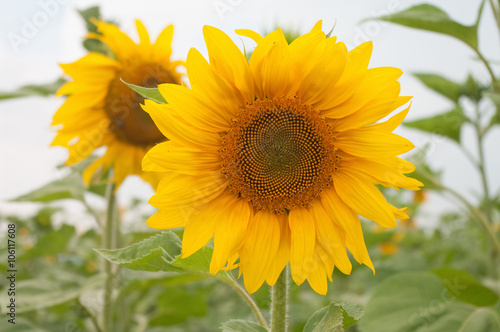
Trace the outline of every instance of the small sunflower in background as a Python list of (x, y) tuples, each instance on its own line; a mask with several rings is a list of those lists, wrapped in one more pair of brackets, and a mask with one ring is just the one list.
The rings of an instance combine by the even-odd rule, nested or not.
[(397, 157), (415, 147), (408, 140), (393, 133), (406, 116), (409, 107), (382, 123), (375, 123), (409, 102), (410, 97), (399, 96), (401, 70), (393, 67), (368, 68), (373, 43), (367, 42), (350, 51), (334, 37), (326, 37), (319, 21), (311, 31), (288, 44), (282, 31), (278, 29), (264, 37), (250, 30), (236, 30), (241, 35), (249, 37), (258, 43), (249, 61), (228, 36), (218, 29), (205, 26), (204, 36), (208, 50), (209, 62), (194, 48), (189, 53), (186, 66), (191, 88), (172, 84), (162, 84), (158, 88), (169, 104), (159, 104), (146, 99), (144, 107), (160, 129), (171, 140), (157, 145), (146, 154), (143, 162), (144, 170), (164, 172), (171, 169), (162, 179), (150, 203), (160, 210), (147, 221), (150, 227), (161, 229), (185, 227), (183, 238), (183, 257), (190, 256), (214, 237), (214, 249), (210, 267), (212, 275), (238, 262), (248, 292), (255, 292), (264, 282), (273, 285), (286, 265), (290, 262), (292, 278), (299, 285), (306, 280), (316, 292), (325, 295), (335, 267), (347, 275), (353, 269), (346, 250), (351, 252), (355, 260), (374, 269), (366, 248), (358, 215), (374, 221), (385, 227), (396, 227), (396, 218), (407, 218), (403, 210), (390, 205), (375, 185), (418, 190), (421, 183), (404, 175), (414, 170), (413, 164)]
[(71, 77), (72, 81), (68, 82), (61, 87), (56, 95), (68, 95), (67, 99), (54, 115), (52, 125), (60, 127), (52, 144), (66, 147), (70, 153), (66, 164), (72, 165), (88, 157), (95, 149), (106, 146), (106, 153), (84, 171), (84, 179), (88, 183), (96, 171), (113, 168), (114, 180), (118, 185), (129, 175), (136, 174), (156, 187), (161, 175), (156, 173), (144, 173), (141, 168), (141, 161), (147, 151), (156, 144), (167, 140), (151, 118), (139, 105), (145, 100), (121, 81), (150, 88), (162, 83), (181, 84), (181, 74), (176, 70), (184, 62), (170, 60), (172, 49), (173, 25), (167, 26), (160, 34), (153, 45), (147, 31), (141, 21), (135, 21), (140, 40), (138, 44), (113, 24), (95, 21), (98, 33), (91, 33), (88, 37), (101, 41), (110, 50), (109, 55), (96, 52), (92, 52), (75, 62), (61, 65), (65, 74)]

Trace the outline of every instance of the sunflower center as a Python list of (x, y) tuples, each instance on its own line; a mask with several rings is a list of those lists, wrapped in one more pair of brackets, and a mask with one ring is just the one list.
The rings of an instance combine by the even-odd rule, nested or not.
[(298, 98), (261, 99), (248, 106), (242, 111), (225, 137), (221, 154), (223, 161), (222, 170), (229, 180), (229, 187), (234, 193), (246, 198), (258, 209), (267, 209), (279, 214), (296, 206), (308, 206), (320, 193), (322, 189), (330, 184), (336, 161), (335, 148), (330, 127), (311, 106), (301, 104)]
[(156, 64), (140, 64), (142, 65), (130, 66), (125, 68), (111, 81), (105, 103), (105, 110), (108, 117), (111, 120), (110, 129), (116, 136), (120, 140), (129, 144), (143, 146), (154, 144), (165, 140), (165, 138), (155, 125), (149, 114), (142, 110), (140, 104), (144, 102), (144, 98), (121, 82), (120, 78), (128, 83), (151, 88), (155, 87), (161, 83), (179, 83), (177, 79), (167, 70), (160, 65)]

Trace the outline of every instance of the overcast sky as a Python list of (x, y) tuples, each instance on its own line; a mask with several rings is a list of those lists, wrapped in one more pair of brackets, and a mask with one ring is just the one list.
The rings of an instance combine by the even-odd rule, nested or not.
[[(142, 20), (153, 38), (168, 24), (175, 24), (173, 59), (183, 59), (192, 46), (207, 54), (202, 35), (202, 25), (213, 25), (227, 32), (239, 46), (243, 42), (233, 31), (244, 27), (265, 33), (278, 25), (284, 28), (294, 28), (302, 32), (308, 31), (318, 20), (323, 19), (325, 31), (335, 25), (334, 34), (349, 47), (353, 47), (369, 39), (374, 41), (374, 50), (370, 66), (393, 66), (401, 68), (405, 73), (401, 79), (402, 94), (415, 96), (408, 119), (416, 119), (448, 110), (452, 105), (446, 100), (427, 89), (412, 76), (411, 72), (433, 72), (458, 80), (464, 80), (468, 73), (473, 73), (479, 81), (488, 82), (488, 76), (481, 64), (474, 60), (474, 54), (465, 45), (448, 37), (419, 31), (385, 23), (370, 22), (361, 24), (361, 20), (411, 7), (421, 1), (389, 0), (337, 1), (327, 0), (302, 1), (294, 0), (193, 0), (189, 1), (155, 0), (131, 1), (108, 0), (104, 1), (72, 0), (25, 0), (21, 1), (0, 1), (0, 89), (4, 91), (26, 84), (50, 82), (62, 74), (57, 64), (74, 61), (86, 54), (80, 43), (86, 28), (75, 10), (100, 4), (103, 17), (117, 21), (124, 31), (136, 37), (134, 19)], [(62, 148), (48, 148), (55, 134), (50, 127), (51, 117), (64, 99), (32, 97), (0, 103), (0, 208), (5, 212), (20, 212), (27, 209), (25, 204), (13, 204), (6, 201), (57, 178), (62, 174), (55, 168), (66, 160), (67, 152)], [(479, 176), (454, 145), (442, 138), (425, 135), (409, 129), (398, 129), (398, 133), (408, 138), (418, 147), (430, 141), (432, 147), (429, 156), (431, 165), (444, 171), (444, 182), (473, 199), (480, 193)], [(426, 2), (439, 6), (461, 23), (470, 25), (475, 21), (480, 1), (460, 0), (434, 0)], [(500, 57), (499, 39), (490, 10), (486, 8), (480, 28), (480, 48), (487, 57), (498, 61)], [(498, 129), (487, 137), (487, 167), (492, 191), (498, 192), (500, 181), (498, 145), (500, 134)], [(121, 202), (126, 202), (132, 197), (148, 198), (152, 193), (148, 186), (137, 179), (129, 178), (119, 192)], [(433, 225), (440, 212), (454, 208), (441, 198), (432, 195), (419, 222), (423, 225)], [(472, 149), (475, 145), (471, 129), (466, 127), (462, 135)]]

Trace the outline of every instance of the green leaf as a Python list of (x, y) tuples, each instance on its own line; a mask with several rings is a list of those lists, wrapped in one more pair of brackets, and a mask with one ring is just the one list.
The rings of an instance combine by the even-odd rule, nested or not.
[[(500, 317), (490, 309), (476, 307), (472, 305), (457, 301), (447, 290), (440, 279), (433, 274), (422, 272), (411, 273), (407, 272), (390, 277), (379, 285), (365, 307), (365, 314), (357, 326), (361, 332), (385, 332), (389, 331), (420, 332), (453, 332), (458, 331), (469, 332), (488, 332), (500, 330)], [(478, 314), (487, 316), (488, 323), (482, 324), (478, 318)]]
[(336, 304), (342, 309), (343, 313), (343, 329), (347, 329), (354, 325), (364, 314), (364, 312), (358, 305), (350, 303), (341, 302), (341, 303)]
[(447, 112), (431, 117), (403, 123), (407, 127), (418, 129), (423, 131), (444, 136), (453, 140), (460, 143), (460, 134), (462, 125), (467, 121), (460, 107), (458, 104), (455, 108)]
[(96, 20), (100, 20), (101, 18), (100, 10), (99, 6), (94, 6), (88, 8), (84, 10), (79, 10), (78, 12), (80, 15), (84, 20), (86, 24), (87, 30), (88, 32), (97, 33), (98, 33), (97, 26), (95, 25), (93, 21)]
[(149, 99), (161, 104), (166, 104), (167, 102), (161, 94), (158, 88), (147, 88), (128, 83), (122, 80), (121, 79), (122, 82), (135, 91), (144, 98)]
[[(103, 284), (103, 275), (97, 275), (89, 278), (85, 278), (72, 274), (72, 281), (61, 279), (48, 279), (44, 277), (32, 279), (17, 281), (16, 289), (21, 291), (15, 294), (17, 298), (16, 305), (16, 313), (22, 313), (54, 306), (62, 304), (77, 298), (85, 291), (91, 289), (96, 289)], [(2, 303), (6, 303), (4, 296), (7, 296), (7, 292), (4, 288), (0, 296)], [(1, 310), (4, 316), (7, 308), (2, 305)]]
[(173, 261), (177, 255), (181, 254), (181, 240), (172, 232), (164, 232), (124, 248), (112, 250), (106, 249), (94, 249), (100, 254), (109, 261), (134, 270), (153, 271), (182, 271), (168, 263), (163, 258), (168, 257)]
[(453, 101), (457, 103), (461, 94), (461, 85), (439, 75), (428, 73), (415, 73), (414, 76), (418, 78), (421, 82), (431, 89)]
[(59, 230), (48, 233), (43, 236), (39, 238), (35, 245), (21, 256), (20, 255), (19, 260), (31, 260), (31, 259), (50, 255), (54, 255), (65, 251), (67, 246), (69, 242), (72, 238), (75, 233), (75, 228), (64, 223)]
[(478, 44), (477, 31), (479, 21), (484, 3), (484, 1), (480, 8), (475, 25), (469, 26), (465, 26), (451, 19), (446, 12), (435, 6), (428, 4), (421, 4), (399, 12), (376, 18), (376, 19), (390, 22), (413, 28), (435, 32), (451, 36), (457, 38), (473, 48), (477, 50)]
[(315, 312), (309, 319), (304, 327), (303, 332), (331, 332), (344, 331), (352, 326), (360, 319), (364, 312), (356, 305), (347, 303), (331, 303), (330, 305)]
[(341, 309), (333, 303), (326, 307), (321, 309), (315, 312), (309, 319), (304, 327), (303, 332), (343, 332), (343, 313)]
[(429, 271), (441, 278), (444, 285), (452, 296), (454, 296), (457, 300), (475, 305), (480, 307), (485, 306), (493, 306), (498, 302), (499, 298), (497, 294), (488, 288), (484, 286), (474, 277), (465, 271), (446, 268), (442, 268)]
[(83, 201), (84, 197), (85, 187), (80, 173), (72, 172), (70, 174), (62, 178), (49, 183), (22, 196), (16, 198), (12, 201), (20, 202), (22, 201), (41, 202), (50, 202), (62, 199), (75, 199)]
[(253, 322), (242, 320), (230, 320), (222, 324), (221, 328), (223, 332), (268, 332), (265, 328), (258, 324)]
[(55, 82), (37, 85), (27, 85), (20, 88), (12, 92), (0, 92), (0, 100), (10, 99), (14, 98), (34, 96), (47, 96), (54, 95), (59, 88), (67, 81), (59, 77)]
[[(181, 258), (181, 241), (177, 235), (171, 231), (163, 232), (127, 247), (119, 249), (110, 250), (106, 249), (94, 249), (100, 254), (109, 261), (134, 270), (181, 272), (210, 277), (209, 267), (213, 251), (209, 246), (205, 246), (193, 254), (186, 258)], [(214, 276), (220, 280), (225, 282), (229, 282), (229, 278), (226, 273), (221, 271)]]

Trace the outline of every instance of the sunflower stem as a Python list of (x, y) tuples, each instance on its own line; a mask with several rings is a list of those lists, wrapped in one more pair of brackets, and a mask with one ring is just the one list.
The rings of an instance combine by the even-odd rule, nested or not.
[[(103, 230), (103, 247), (107, 249), (114, 249), (115, 246), (113, 233), (118, 228), (114, 226), (115, 217), (114, 219), (115, 211), (115, 198), (116, 183), (112, 182), (113, 174), (112, 169), (109, 172), (109, 182), (106, 189), (107, 209), (105, 226)], [(112, 303), (113, 281), (112, 263), (105, 259), (104, 264), (105, 279), (104, 290), (103, 319), (103, 325), (102, 332), (112, 332)]]
[(280, 275), (276, 283), (272, 288), (271, 319), (271, 332), (288, 332), (288, 298), (289, 278), (290, 270), (288, 264)]
[(265, 318), (257, 304), (254, 301), (250, 295), (233, 277), (230, 272), (225, 272), (231, 282), (228, 282), (224, 279), (218, 279), (226, 283), (235, 289), (238, 294), (245, 300), (253, 312), (258, 321), (260, 325), (267, 329), (269, 329), (268, 325)]

